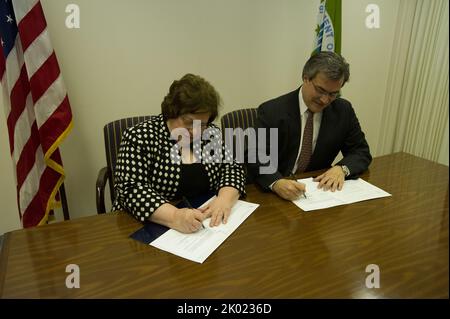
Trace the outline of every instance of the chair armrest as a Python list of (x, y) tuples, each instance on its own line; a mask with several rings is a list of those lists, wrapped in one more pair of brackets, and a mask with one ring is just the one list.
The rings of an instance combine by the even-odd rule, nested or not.
[(104, 196), (106, 184), (108, 180), (108, 167), (104, 167), (99, 171), (96, 183), (96, 203), (97, 213), (100, 214), (106, 213)]

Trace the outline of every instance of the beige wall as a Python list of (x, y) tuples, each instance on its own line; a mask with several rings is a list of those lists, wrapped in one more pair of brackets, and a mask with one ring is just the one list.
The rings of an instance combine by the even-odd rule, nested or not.
[(1, 177), (0, 184), (0, 200), (2, 207), (0, 213), (0, 235), (8, 231), (20, 228), (21, 226), (16, 201), (15, 180), (13, 174), (13, 167), (11, 159), (9, 155), (9, 143), (6, 123), (4, 120), (4, 112), (1, 110), (0, 125), (0, 173)]
[[(222, 113), (242, 107), (255, 107), (265, 100), (285, 93), (298, 87), (302, 66), (311, 52), (317, 11), (318, 0), (132, 0), (128, 1), (110, 0), (41, 0), (53, 43), (68, 90), (74, 116), (74, 129), (61, 149), (67, 174), (66, 189), (72, 218), (95, 214), (95, 182), (98, 170), (105, 165), (102, 128), (105, 123), (122, 117), (159, 113), (161, 101), (172, 81), (188, 72), (202, 75), (216, 87), (224, 100)], [(343, 4), (343, 54), (351, 65), (351, 80), (345, 88), (344, 95), (351, 100), (371, 145), (376, 145), (380, 116), (379, 110), (384, 98), (387, 69), (392, 44), (398, 1), (386, 0), (375, 1), (345, 0)], [(4, 114), (1, 112), (0, 161), (2, 214), (0, 218), (0, 234), (19, 227), (14, 191), (11, 161), (8, 152)], [(79, 4), (81, 12), (81, 28), (69, 30), (65, 26), (65, 6), (70, 3)], [(381, 28), (368, 30), (365, 26), (365, 7), (370, 3), (379, 4), (381, 12)]]
[(448, 166), (449, 164), (449, 122), (447, 118), (447, 121), (444, 135), (441, 147), (440, 155), (438, 161), (440, 163)]

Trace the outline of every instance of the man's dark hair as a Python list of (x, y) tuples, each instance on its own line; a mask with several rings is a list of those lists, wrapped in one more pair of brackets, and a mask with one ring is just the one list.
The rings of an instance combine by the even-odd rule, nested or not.
[(328, 79), (333, 80), (337, 80), (344, 79), (343, 86), (349, 79), (350, 73), (349, 69), (349, 65), (342, 56), (336, 53), (332, 52), (324, 51), (313, 54), (306, 63), (303, 69), (302, 78), (305, 78), (309, 80), (313, 79), (319, 72), (324, 74)]

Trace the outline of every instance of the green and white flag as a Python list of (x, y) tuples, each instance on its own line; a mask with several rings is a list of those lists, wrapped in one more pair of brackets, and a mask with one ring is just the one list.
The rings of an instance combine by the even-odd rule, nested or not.
[(316, 37), (313, 54), (322, 51), (333, 51), (340, 54), (341, 52), (341, 11), (342, 5), (341, 0), (321, 0), (319, 7), (319, 11), (316, 29)]

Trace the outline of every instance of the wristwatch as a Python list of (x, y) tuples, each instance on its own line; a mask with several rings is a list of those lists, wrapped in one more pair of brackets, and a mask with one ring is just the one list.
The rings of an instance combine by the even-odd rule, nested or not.
[(341, 166), (342, 169), (346, 178), (347, 177), (350, 175), (350, 172), (347, 166), (345, 165), (338, 165)]

